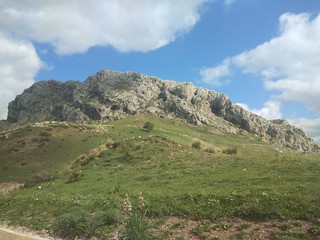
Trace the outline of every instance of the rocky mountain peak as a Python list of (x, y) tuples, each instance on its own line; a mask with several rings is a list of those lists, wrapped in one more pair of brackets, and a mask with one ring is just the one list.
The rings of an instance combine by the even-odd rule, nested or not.
[(167, 118), (178, 118), (190, 123), (198, 125), (203, 124), (212, 126), (218, 132), (222, 134), (238, 134), (243, 130), (247, 131), (266, 141), (281, 147), (295, 149), (301, 151), (319, 151), (319, 146), (300, 129), (292, 126), (283, 120), (270, 121), (245, 110), (238, 105), (234, 105), (226, 95), (207, 89), (196, 87), (191, 83), (169, 81), (133, 72), (118, 72), (107, 70), (103, 70), (89, 77), (82, 83), (76, 81), (62, 82), (52, 80), (37, 82), (25, 91), (9, 104), (8, 121), (15, 124), (24, 124), (32, 122), (50, 121), (71, 121), (80, 123), (114, 120), (137, 114), (144, 114)]

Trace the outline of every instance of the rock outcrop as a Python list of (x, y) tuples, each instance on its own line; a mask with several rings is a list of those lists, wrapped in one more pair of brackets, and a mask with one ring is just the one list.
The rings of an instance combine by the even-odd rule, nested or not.
[(62, 82), (52, 80), (38, 82), (26, 90), (9, 104), (7, 121), (16, 124), (24, 124), (32, 122), (49, 121), (69, 121), (83, 123), (94, 121), (103, 121), (114, 120), (137, 114), (144, 114), (167, 118), (178, 118), (197, 125), (202, 124), (213, 126), (218, 132), (226, 134), (239, 134), (242, 129), (254, 134), (262, 139), (278, 146), (303, 151), (319, 151), (319, 146), (300, 129), (293, 126), (282, 120), (269, 121), (263, 118), (245, 110), (239, 106), (233, 104), (228, 97), (224, 94), (202, 88), (195, 87), (192, 83), (183, 83), (164, 80), (142, 74), (131, 72), (120, 73), (106, 70), (102, 70), (82, 83), (74, 81)]

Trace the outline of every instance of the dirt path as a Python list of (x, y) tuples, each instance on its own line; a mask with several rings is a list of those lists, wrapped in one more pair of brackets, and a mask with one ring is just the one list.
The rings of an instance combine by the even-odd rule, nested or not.
[[(42, 237), (29, 234), (15, 231), (7, 228), (1, 227), (0, 228), (0, 239), (3, 240), (46, 240), (51, 238), (44, 238)], [(52, 237), (51, 239), (53, 239)]]

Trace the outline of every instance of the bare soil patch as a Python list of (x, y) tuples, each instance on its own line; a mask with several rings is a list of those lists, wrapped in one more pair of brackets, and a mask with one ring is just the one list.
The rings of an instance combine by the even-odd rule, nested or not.
[(4, 183), (0, 183), (0, 195), (6, 195), (10, 193), (12, 191), (24, 186), (25, 185), (20, 183), (14, 182), (2, 182)]
[(44, 230), (40, 231), (34, 231), (24, 227), (16, 226), (10, 226), (5, 223), (0, 223), (0, 237), (1, 235), (1, 234), (11, 240), (30, 240), (42, 239), (45, 240), (62, 240), (62, 239), (50, 236), (48, 232), (49, 231)]
[(274, 234), (289, 234), (296, 233), (300, 234), (307, 233), (313, 224), (306, 221), (292, 220), (256, 221), (249, 221), (237, 219), (232, 219), (213, 222), (207, 220), (201, 221), (194, 221), (175, 217), (171, 217), (166, 220), (166, 222), (156, 231), (164, 233), (168, 237), (164, 238), (170, 240), (176, 239), (187, 240), (209, 239), (222, 240), (237, 239), (250, 240), (254, 239), (265, 240), (274, 239)]

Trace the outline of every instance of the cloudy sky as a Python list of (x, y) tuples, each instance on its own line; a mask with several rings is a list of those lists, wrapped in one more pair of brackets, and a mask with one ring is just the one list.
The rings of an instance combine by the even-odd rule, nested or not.
[(283, 118), (302, 128), (312, 137), (320, 143), (320, 1), (314, 0), (148, 0), (0, 0), (0, 118), (5, 119), (7, 114), (7, 105), (18, 94), (38, 80), (82, 80), (102, 69), (141, 72), (164, 79), (188, 82), (227, 94), (233, 102), (241, 105), (251, 111), (268, 119)]

